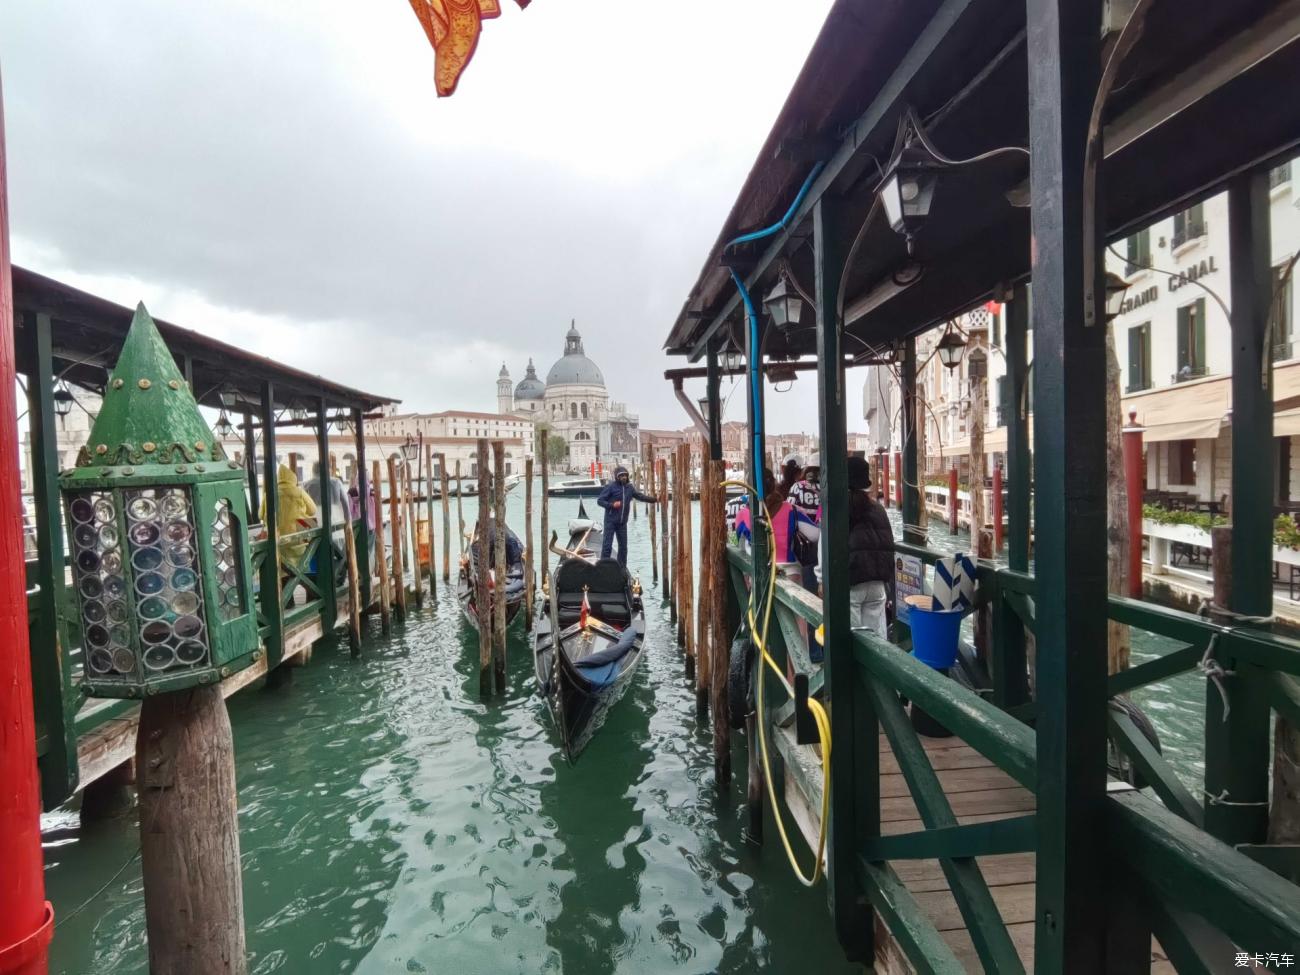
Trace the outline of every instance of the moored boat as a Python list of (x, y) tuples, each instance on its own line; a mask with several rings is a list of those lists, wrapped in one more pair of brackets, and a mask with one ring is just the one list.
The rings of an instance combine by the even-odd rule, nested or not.
[(645, 618), (639, 585), (616, 559), (597, 559), (602, 534), (580, 506), (579, 517), (571, 522), (569, 546), (561, 550), (552, 539), (552, 549), (562, 557), (550, 580), (549, 599), (534, 628), (534, 657), (539, 690), (559, 728), (567, 756), (574, 761), (603, 723), (610, 708), (622, 697), (638, 668), (644, 650)]
[[(489, 554), (485, 568), (481, 566), (480, 549), (476, 529), (466, 552), (462, 553), (457, 588), (458, 601), (462, 611), (471, 624), (477, 629), (478, 619), (476, 597), (478, 572), (488, 571), (487, 581), (490, 600), (497, 599), (493, 555)], [(507, 525), (506, 530), (506, 570), (505, 605), (507, 626), (517, 616), (523, 605), (525, 590), (525, 575), (523, 555), (523, 546), (518, 537)], [(495, 520), (493, 520), (488, 541), (490, 550), (495, 540)]]
[(576, 497), (580, 498), (597, 497), (605, 485), (603, 480), (593, 477), (562, 481), (549, 486), (547, 493), (549, 497)]

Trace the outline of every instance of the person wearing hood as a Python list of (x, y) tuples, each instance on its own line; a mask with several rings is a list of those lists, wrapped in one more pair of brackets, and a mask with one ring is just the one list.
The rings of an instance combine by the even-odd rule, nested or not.
[[(848, 567), (850, 622), (852, 628), (869, 630), (882, 639), (888, 639), (888, 608), (894, 599), (895, 578), (894, 567), (894, 540), (888, 513), (871, 495), (870, 468), (865, 458), (851, 456), (847, 460), (848, 502)], [(817, 579), (821, 579), (820, 565), (817, 570)]]
[(603, 489), (596, 503), (605, 510), (601, 558), (609, 558), (613, 549), (614, 539), (618, 540), (618, 562), (626, 567), (627, 557), (627, 524), (630, 503), (637, 500), (652, 504), (658, 503), (658, 498), (641, 493), (630, 481), (630, 475), (626, 467), (620, 465), (615, 468), (613, 478)]
[[(300, 487), (296, 472), (281, 463), (278, 468), (276, 489), (277, 497), (277, 537), (292, 534), (315, 526), (316, 506), (309, 494)], [(305, 540), (280, 546), (281, 561), (290, 561), (296, 564), (300, 561), (307, 548)], [(266, 515), (265, 498), (262, 500), (261, 515), (264, 522)]]

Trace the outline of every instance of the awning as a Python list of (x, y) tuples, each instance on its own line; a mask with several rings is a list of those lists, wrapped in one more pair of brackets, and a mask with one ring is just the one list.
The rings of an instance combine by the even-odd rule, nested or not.
[(1274, 414), (1274, 437), (1300, 435), (1300, 409), (1291, 409)]
[(1206, 379), (1194, 380), (1121, 398), (1126, 425), (1131, 413), (1144, 430), (1144, 441), (1149, 443), (1188, 439), (1215, 439), (1230, 409), (1230, 377), (1222, 376)]

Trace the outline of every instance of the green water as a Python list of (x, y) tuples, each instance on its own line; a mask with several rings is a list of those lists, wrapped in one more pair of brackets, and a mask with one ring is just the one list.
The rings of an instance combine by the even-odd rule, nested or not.
[[(793, 880), (770, 823), (768, 846), (758, 851), (742, 840), (744, 756), (737, 750), (739, 777), (724, 797), (714, 787), (710, 733), (699, 725), (657, 587), (651, 584), (648, 529), (643, 518), (630, 527), (631, 565), (646, 585), (649, 631), (646, 657), (632, 688), (576, 766), (566, 764), (535, 686), (521, 622), (511, 628), (509, 691), (503, 699), (480, 703), (477, 688), (477, 638), (459, 616), (450, 587), (385, 641), (374, 632), (361, 659), (353, 661), (345, 646), (322, 645), (286, 688), (247, 690), (229, 700), (237, 754), (246, 923), (252, 973), (495, 973), (853, 972), (836, 947), (822, 888), (808, 892)], [(81, 828), (73, 811), (46, 816), (47, 886), (60, 922), (52, 948), (51, 973), (145, 973), (147, 959), (135, 816)], [(577, 502), (555, 501), (551, 519), (561, 533)], [(522, 500), (512, 496), (510, 523), (522, 526)]]

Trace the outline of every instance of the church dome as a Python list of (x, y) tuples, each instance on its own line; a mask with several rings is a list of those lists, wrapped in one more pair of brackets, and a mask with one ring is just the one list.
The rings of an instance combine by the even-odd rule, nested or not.
[(545, 392), (545, 386), (538, 377), (531, 357), (527, 366), (525, 378), (519, 382), (515, 388), (514, 396), (516, 400), (534, 400), (543, 399)]
[(566, 335), (564, 356), (549, 369), (546, 381), (547, 387), (570, 384), (594, 385), (601, 386), (605, 385), (602, 373), (595, 363), (585, 356), (581, 336), (576, 327), (576, 323), (571, 322), (571, 326)]

